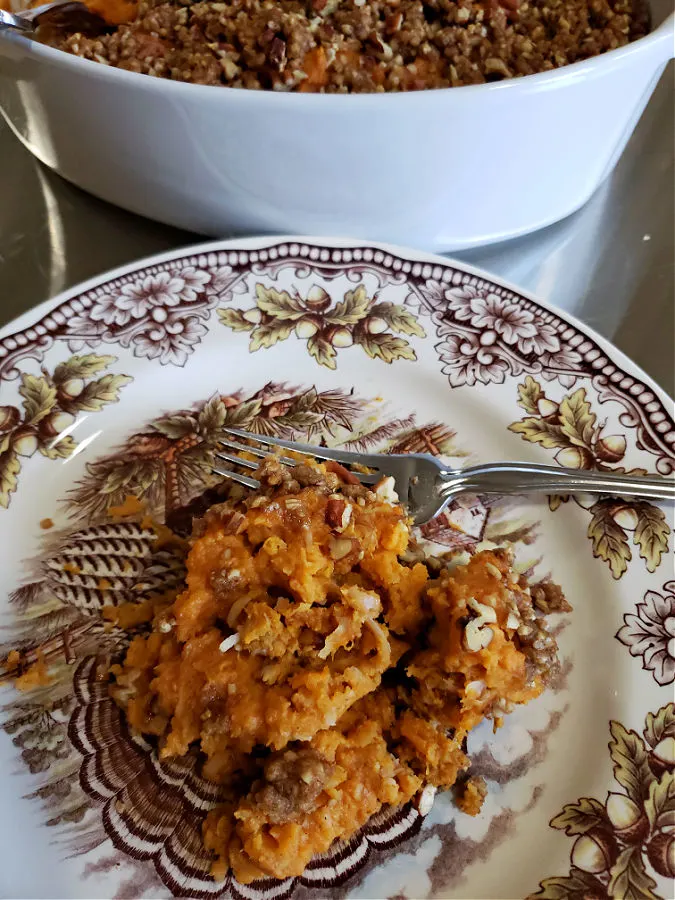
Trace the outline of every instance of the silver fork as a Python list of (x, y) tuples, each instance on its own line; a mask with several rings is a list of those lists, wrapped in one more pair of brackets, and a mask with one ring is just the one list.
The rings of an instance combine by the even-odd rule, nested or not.
[[(281, 448), (321, 460), (332, 460), (346, 467), (357, 465), (375, 470), (368, 474), (350, 470), (363, 484), (375, 484), (388, 475), (393, 477), (398, 495), (415, 524), (423, 524), (438, 515), (459, 494), (526, 494), (531, 493), (574, 494), (581, 493), (675, 501), (675, 478), (669, 479), (652, 476), (634, 476), (563, 468), (523, 462), (504, 462), (476, 465), (460, 470), (447, 469), (438, 459), (429, 454), (365, 454), (314, 446), (246, 432), (238, 429), (226, 428), (225, 432), (233, 437), (223, 438), (218, 442), (226, 449), (216, 452), (218, 458), (251, 470), (257, 469), (257, 463), (238, 456), (243, 450), (261, 459)], [(256, 479), (233, 470), (214, 466), (213, 472), (253, 489), (260, 487)], [(299, 460), (280, 455), (280, 462), (292, 467), (298, 465)], [(245, 444), (235, 438), (243, 439), (251, 443)]]
[(67, 22), (69, 16), (80, 25), (85, 25), (89, 27), (102, 28), (106, 26), (106, 22), (101, 16), (87, 8), (85, 4), (76, 0), (55, 0), (15, 13), (0, 8), (0, 33), (4, 30), (18, 32), (27, 36), (35, 35), (38, 25), (49, 20), (50, 24), (63, 23)]

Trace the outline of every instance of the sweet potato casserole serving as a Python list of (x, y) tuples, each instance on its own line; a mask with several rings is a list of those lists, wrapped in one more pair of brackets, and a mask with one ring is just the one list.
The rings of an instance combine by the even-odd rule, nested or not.
[(612, 50), (646, 34), (649, 16), (643, 0), (217, 0), (141, 0), (137, 7), (132, 0), (90, 0), (114, 26), (100, 34), (56, 33), (44, 39), (75, 55), (128, 70), (193, 83), (288, 91), (344, 93), (419, 90), (481, 83), (546, 71)]
[(463, 565), (424, 556), (411, 537), (409, 523), (387, 478), (372, 491), (348, 478), (342, 467), (303, 463), (290, 470), (269, 456), (257, 472), (261, 490), (245, 494), (239, 487), (195, 521), (187, 561), (187, 586), (171, 606), (158, 606), (150, 630), (134, 637), (121, 663), (113, 666), (111, 690), (133, 729), (158, 740), (161, 758), (180, 756), (197, 746), (203, 755), (203, 776), (221, 786), (221, 802), (204, 817), (203, 842), (213, 854), (213, 875), (218, 879), (231, 870), (240, 882), (300, 875), (313, 855), (327, 850), (334, 840), (351, 836), (380, 808), (414, 799), (427, 812), (436, 790), (454, 787), (460, 809), (476, 815), (485, 796), (485, 782), (471, 773), (465, 745), (468, 732), (486, 718), (497, 728), (506, 712), (539, 696), (558, 668), (557, 646), (546, 625), (546, 613), (569, 608), (559, 588), (546, 581), (533, 586), (515, 572), (506, 550), (482, 550)]

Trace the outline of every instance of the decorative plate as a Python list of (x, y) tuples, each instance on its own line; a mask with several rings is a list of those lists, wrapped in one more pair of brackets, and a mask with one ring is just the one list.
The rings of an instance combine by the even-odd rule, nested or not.
[(441, 795), (426, 819), (412, 806), (383, 813), (351, 841), (333, 847), (299, 878), (248, 885), (211, 880), (199, 824), (215, 800), (213, 787), (199, 778), (192, 757), (160, 765), (148, 744), (128, 731), (98, 674), (127, 638), (104, 620), (103, 607), (181, 581), (181, 563), (153, 546), (155, 534), (140, 521), (111, 521), (107, 511), (133, 493), (161, 520), (208, 486), (214, 442), (225, 425), (356, 449), (428, 451), (456, 463), (518, 458), (607, 471), (647, 470), (670, 476), (675, 469), (673, 405), (632, 363), (587, 328), (479, 272), (410, 251), (343, 242), (259, 239), (180, 250), (117, 270), (61, 296), (13, 323), (0, 338), (0, 611), (4, 656), (11, 648), (48, 663), (49, 684), (0, 687), (0, 864), (4, 897), (230, 897), (249, 900), (332, 897), (671, 898), (675, 861), (675, 581), (673, 573), (673, 510), (648, 503), (561, 497), (535, 499), (465, 498), (423, 529), (424, 538), (450, 549), (511, 543), (521, 567), (561, 583), (575, 610), (558, 621), (563, 674), (545, 697), (511, 714), (497, 734), (482, 726), (470, 737), (470, 754), (491, 788), (481, 816), (469, 819)]

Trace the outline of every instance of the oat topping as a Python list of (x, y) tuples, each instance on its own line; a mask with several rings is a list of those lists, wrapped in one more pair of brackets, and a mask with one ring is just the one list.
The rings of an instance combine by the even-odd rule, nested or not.
[(642, 0), (402, 0), (230, 0), (226, 2), (141, 0), (134, 20), (97, 35), (74, 33), (43, 34), (43, 39), (75, 55), (131, 71), (179, 81), (265, 90), (341, 93), (406, 91), (476, 84), (547, 71), (618, 48), (648, 32), (648, 9)]
[(418, 810), (422, 816), (428, 815), (433, 807), (434, 802), (437, 789), (434, 785), (427, 784), (421, 792), (418, 798), (417, 805)]
[(235, 633), (226, 638), (220, 643), (218, 648), (221, 653), (224, 653), (231, 649), (236, 648), (240, 641), (239, 633)]
[(393, 477), (387, 476), (378, 483), (375, 488), (375, 493), (378, 498), (386, 502), (395, 503), (399, 501), (398, 495), (395, 489), (395, 481)]

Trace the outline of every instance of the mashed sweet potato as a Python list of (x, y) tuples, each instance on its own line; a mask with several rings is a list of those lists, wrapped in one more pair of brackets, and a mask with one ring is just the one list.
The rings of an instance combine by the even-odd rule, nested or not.
[(289, 470), (271, 456), (257, 470), (261, 488), (244, 498), (214, 505), (194, 525), (185, 589), (171, 606), (158, 608), (151, 629), (134, 637), (121, 664), (113, 665), (111, 691), (134, 730), (158, 737), (161, 758), (180, 756), (196, 745), (202, 753), (204, 776), (222, 786), (222, 801), (204, 818), (203, 841), (214, 857), (213, 877), (223, 877), (229, 869), (242, 884), (264, 877), (284, 878), (301, 874), (313, 855), (326, 851), (334, 840), (351, 836), (382, 806), (405, 803), (426, 787), (448, 789), (471, 764), (464, 750), (467, 733), (486, 717), (498, 722), (516, 704), (528, 703), (543, 691), (557, 664), (556, 645), (524, 579), (515, 574), (507, 551), (483, 551), (456, 569), (409, 561), (410, 523), (387, 483), (371, 491), (344, 478), (341, 468), (302, 463)]

